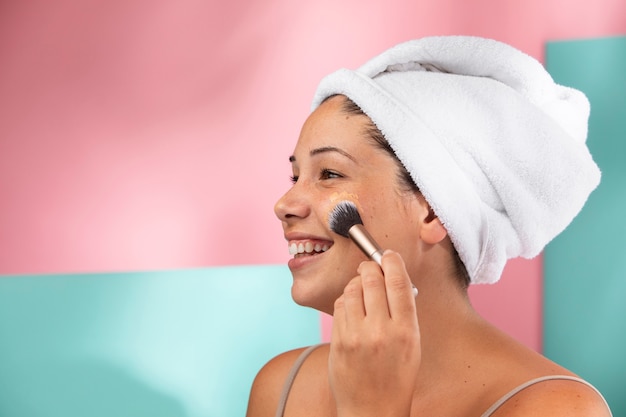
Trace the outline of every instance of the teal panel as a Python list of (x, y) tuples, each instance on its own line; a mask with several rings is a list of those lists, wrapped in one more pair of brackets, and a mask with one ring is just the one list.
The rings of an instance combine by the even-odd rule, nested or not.
[(291, 277), (285, 266), (243, 266), (193, 270), (108, 274), (0, 277), (0, 416), (39, 417), (138, 417), (224, 417), (245, 415), (250, 386), (256, 373), (266, 361), (281, 351), (320, 342), (320, 318), (317, 312), (297, 306), (290, 298)]
[(545, 252), (544, 354), (571, 369), (594, 383), (607, 398), (615, 416), (626, 416), (626, 397), (623, 390), (626, 382), (626, 267), (626, 37), (598, 39), (549, 43), (547, 47), (547, 67), (557, 82), (575, 87), (585, 92), (591, 103), (591, 112), (588, 144), (603, 174), (601, 185), (591, 196), (584, 210), (565, 232), (551, 243)]

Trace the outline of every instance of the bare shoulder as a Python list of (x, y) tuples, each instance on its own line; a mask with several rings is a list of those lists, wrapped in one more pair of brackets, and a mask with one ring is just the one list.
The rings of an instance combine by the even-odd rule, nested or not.
[(285, 416), (293, 417), (304, 416), (308, 417), (333, 415), (335, 408), (328, 381), (328, 368), (329, 344), (323, 344), (313, 351), (307, 359), (302, 365), (295, 380), (289, 395), (285, 410)]
[(550, 379), (532, 385), (519, 392), (509, 399), (494, 413), (493, 417), (505, 416), (509, 417), (535, 415), (548, 415), (554, 417), (610, 417), (611, 413), (601, 395), (593, 388), (579, 381), (563, 379)]
[(282, 353), (273, 358), (264, 365), (257, 374), (251, 388), (246, 417), (259, 417), (274, 416), (276, 411), (283, 386), (290, 371), (299, 356), (307, 348), (300, 348)]
[[(483, 400), (475, 410), (485, 410), (505, 394), (527, 382), (543, 376), (552, 376), (559, 375), (577, 378), (574, 373), (489, 325), (482, 328), (479, 332), (481, 336), (479, 348), (473, 359), (486, 365), (481, 376), (487, 381), (487, 395), (482, 396)], [(491, 416), (496, 417), (510, 417), (535, 415), (581, 417), (607, 417), (612, 416), (603, 398), (593, 387), (574, 379), (558, 379), (554, 378), (534, 383), (519, 391), (502, 404)], [(490, 357), (489, 363), (481, 360), (485, 357)]]

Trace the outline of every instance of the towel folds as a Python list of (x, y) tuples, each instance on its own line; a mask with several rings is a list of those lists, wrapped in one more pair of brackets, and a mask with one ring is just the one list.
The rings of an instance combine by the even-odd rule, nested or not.
[(538, 61), (510, 46), (494, 40), (463, 36), (426, 37), (400, 44), (375, 57), (357, 70), (340, 69), (324, 78), (317, 89), (312, 106), (313, 110), (327, 97), (337, 94), (347, 95), (369, 116), (386, 138), (445, 227), (470, 276), (472, 283), (493, 283), (499, 279), (507, 259), (520, 256), (530, 258), (540, 253), (547, 243), (563, 230), (579, 212), (590, 194), (600, 181), (600, 173), (586, 146), (589, 104), (583, 92), (556, 84)]

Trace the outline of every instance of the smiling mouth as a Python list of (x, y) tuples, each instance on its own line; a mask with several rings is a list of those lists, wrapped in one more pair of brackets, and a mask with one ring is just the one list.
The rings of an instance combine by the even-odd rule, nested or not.
[(325, 243), (315, 243), (309, 241), (305, 242), (290, 242), (289, 247), (289, 254), (295, 257), (307, 256), (316, 255), (326, 252), (331, 246), (331, 244)]

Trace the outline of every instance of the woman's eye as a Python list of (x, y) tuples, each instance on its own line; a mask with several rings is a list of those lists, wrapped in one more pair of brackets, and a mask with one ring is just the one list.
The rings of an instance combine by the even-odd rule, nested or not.
[(339, 178), (343, 177), (339, 174), (331, 170), (327, 169), (322, 169), (320, 176), (320, 178), (324, 180), (327, 179), (331, 179)]
[(290, 175), (290, 180), (294, 185), (297, 182), (299, 177), (297, 175), (293, 175), (291, 177)]

